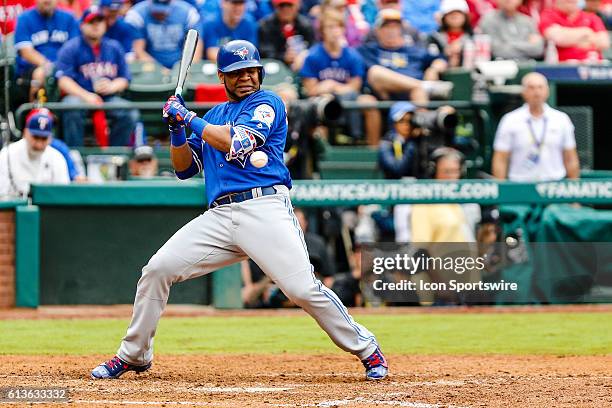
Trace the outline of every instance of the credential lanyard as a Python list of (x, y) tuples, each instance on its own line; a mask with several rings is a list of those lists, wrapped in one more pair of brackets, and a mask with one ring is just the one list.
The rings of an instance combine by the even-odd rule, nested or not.
[(544, 143), (547, 131), (547, 119), (545, 116), (543, 119), (543, 124), (541, 138), (540, 136), (539, 141), (536, 137), (531, 118), (528, 119), (527, 122), (530, 135), (532, 139), (533, 143), (536, 147), (539, 154)]

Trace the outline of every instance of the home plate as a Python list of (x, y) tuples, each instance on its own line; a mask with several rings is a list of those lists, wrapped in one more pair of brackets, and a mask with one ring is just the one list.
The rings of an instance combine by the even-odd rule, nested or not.
[(284, 387), (285, 388), (275, 387), (199, 387), (195, 389), (197, 391), (215, 393), (260, 393), (279, 392), (283, 392), (287, 391), (292, 390), (292, 388)]

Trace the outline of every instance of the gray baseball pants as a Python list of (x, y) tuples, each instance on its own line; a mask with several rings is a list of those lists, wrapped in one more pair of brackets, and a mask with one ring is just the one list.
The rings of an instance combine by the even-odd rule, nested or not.
[(363, 326), (355, 322), (336, 295), (315, 278), (301, 230), (292, 208), (287, 187), (275, 186), (280, 193), (222, 206), (208, 210), (178, 230), (157, 252), (143, 269), (137, 287), (131, 323), (117, 353), (121, 359), (131, 364), (142, 365), (149, 363), (153, 358), (153, 340), (159, 320), (167, 302), (171, 284), (201, 276), (249, 257), (254, 260), (285, 294), (291, 300), (312, 316), (338, 347), (357, 356), (362, 360), (374, 352), (377, 346), (375, 336)]

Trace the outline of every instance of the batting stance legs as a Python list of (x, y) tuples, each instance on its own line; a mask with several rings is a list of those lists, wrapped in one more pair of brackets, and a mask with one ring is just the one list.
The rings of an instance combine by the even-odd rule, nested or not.
[(170, 287), (174, 283), (197, 277), (248, 257), (252, 258), (289, 298), (312, 316), (338, 347), (364, 360), (376, 353), (377, 345), (374, 335), (364, 327), (354, 321), (335, 294), (314, 277), (300, 227), (293, 213), (286, 187), (279, 186), (280, 193), (222, 206), (209, 210), (184, 226), (166, 242), (143, 269), (142, 276), (138, 283), (132, 320), (117, 354), (120, 359), (132, 365), (148, 368), (153, 356), (153, 339), (160, 317), (168, 299)]

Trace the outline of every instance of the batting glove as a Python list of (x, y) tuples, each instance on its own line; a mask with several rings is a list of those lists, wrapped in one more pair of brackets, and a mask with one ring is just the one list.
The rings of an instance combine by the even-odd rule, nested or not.
[(171, 124), (176, 123), (180, 123), (182, 122), (188, 124), (197, 116), (195, 112), (188, 110), (184, 105), (181, 97), (180, 99), (175, 96), (171, 96), (167, 101), (163, 108), (163, 118)]

